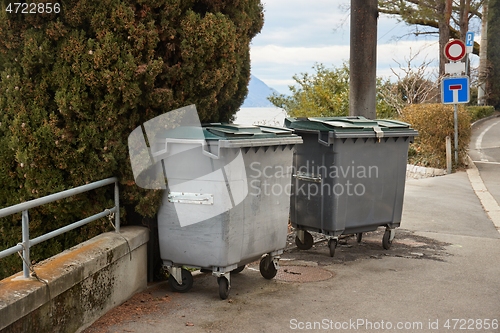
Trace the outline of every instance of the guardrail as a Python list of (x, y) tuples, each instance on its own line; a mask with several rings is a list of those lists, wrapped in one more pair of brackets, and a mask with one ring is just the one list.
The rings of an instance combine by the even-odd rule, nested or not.
[[(106, 179), (67, 190), (5, 208), (0, 209), (0, 218), (21, 212), (22, 214), (22, 242), (14, 246), (0, 252), (0, 259), (16, 253), (22, 251), (24, 278), (30, 278), (30, 247), (96, 220), (109, 215), (114, 214), (115, 221), (114, 226), (116, 232), (120, 232), (119, 192), (117, 177), (112, 177)], [(114, 196), (115, 206), (102, 212), (73, 223), (32, 239), (29, 238), (29, 221), (28, 210), (39, 206), (102, 187), (115, 183), (114, 192)]]

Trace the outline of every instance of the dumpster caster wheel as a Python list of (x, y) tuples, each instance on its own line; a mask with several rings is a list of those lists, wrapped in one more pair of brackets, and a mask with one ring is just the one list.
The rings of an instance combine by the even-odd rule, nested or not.
[(329, 249), (329, 253), (331, 257), (334, 257), (336, 246), (337, 248), (337, 243), (338, 243), (336, 239), (329, 239), (328, 244)]
[(358, 243), (361, 243), (363, 234), (361, 233), (357, 233), (356, 235), (356, 239)]
[(261, 274), (264, 278), (269, 280), (274, 278), (277, 274), (277, 270), (274, 264), (268, 255), (261, 259), (259, 267), (260, 271)]
[(171, 274), (168, 279), (169, 284), (174, 291), (182, 293), (188, 292), (192, 287), (193, 285), (193, 278), (191, 272), (183, 268), (181, 271), (182, 279), (183, 283), (179, 284)]
[(313, 238), (311, 234), (309, 232), (305, 231), (304, 232), (304, 243), (302, 243), (298, 236), (296, 236), (295, 241), (295, 243), (299, 249), (303, 250), (307, 250), (311, 248), (313, 245)]
[(222, 300), (224, 300), (228, 298), (230, 289), (229, 283), (226, 277), (218, 277), (217, 280), (219, 287), (219, 295)]
[(388, 250), (390, 249), (392, 244), (391, 235), (391, 231), (387, 229), (384, 234), (382, 241), (383, 248), (386, 250)]
[(246, 266), (244, 265), (242, 266), (240, 266), (235, 269), (234, 269), (229, 273), (233, 274), (237, 274), (241, 272), (245, 269)]

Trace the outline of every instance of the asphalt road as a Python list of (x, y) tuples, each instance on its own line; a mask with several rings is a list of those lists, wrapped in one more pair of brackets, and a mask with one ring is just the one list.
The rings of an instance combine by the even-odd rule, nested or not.
[(423, 332), (499, 332), (500, 318), (500, 299), (498, 295), (500, 283), (500, 235), (484, 211), (478, 198), (472, 188), (466, 172), (458, 173), (439, 177), (407, 181), (402, 221), (390, 250), (384, 250), (381, 245), (383, 229), (365, 234), (359, 245), (353, 237), (343, 240), (331, 259), (326, 242), (319, 242), (311, 249), (303, 252), (290, 247), (282, 257), (280, 271), (274, 279), (268, 280), (261, 277), (257, 263), (250, 264), (244, 271), (231, 277), (232, 284), (231, 293), (228, 300), (219, 300), (216, 278), (208, 274), (195, 274), (193, 289), (183, 294), (172, 292), (166, 282), (152, 284), (148, 289), (111, 311), (83, 332), (88, 333), (135, 332), (161, 333), (170, 332)]
[(500, 205), (500, 116), (482, 122), (473, 128), (469, 150), (469, 155), (474, 162), (478, 169), (485, 185), (490, 193)]

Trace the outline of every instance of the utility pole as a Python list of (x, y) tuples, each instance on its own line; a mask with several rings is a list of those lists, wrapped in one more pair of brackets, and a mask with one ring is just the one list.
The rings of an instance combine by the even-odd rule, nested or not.
[(350, 83), (349, 106), (349, 115), (354, 116), (363, 116), (370, 119), (376, 119), (376, 64), (377, 38), (378, 0), (351, 0), (350, 41)]

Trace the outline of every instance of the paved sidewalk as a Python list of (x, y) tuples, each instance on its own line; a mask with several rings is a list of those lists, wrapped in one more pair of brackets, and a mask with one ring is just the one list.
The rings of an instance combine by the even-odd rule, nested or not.
[(381, 244), (383, 229), (365, 235), (359, 245), (353, 237), (343, 240), (332, 259), (329, 255), (326, 242), (319, 242), (309, 251), (287, 250), (280, 262), (281, 268), (275, 280), (264, 280), (258, 270), (258, 263), (251, 264), (242, 273), (232, 276), (232, 289), (228, 300), (220, 300), (216, 279), (209, 274), (196, 274), (192, 291), (182, 294), (172, 292), (165, 282), (152, 284), (148, 289), (112, 311), (83, 332), (89, 333), (102, 332), (284, 332), (292, 331), (413, 332), (457, 332), (464, 328), (470, 332), (497, 332), (500, 319), (500, 300), (498, 293), (500, 282), (500, 235), (484, 211), (471, 186), (466, 171), (446, 176), (407, 181), (402, 222), (391, 249), (383, 250)]

